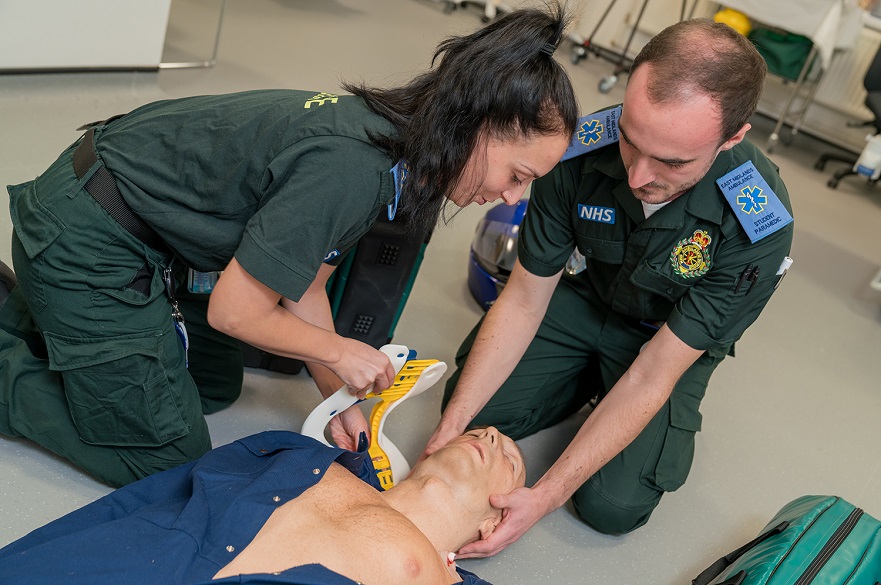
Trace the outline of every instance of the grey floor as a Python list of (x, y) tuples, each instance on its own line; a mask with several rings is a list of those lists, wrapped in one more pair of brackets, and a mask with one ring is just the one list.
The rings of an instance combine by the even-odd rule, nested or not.
[[(757, 533), (782, 505), (804, 494), (839, 494), (881, 518), (881, 391), (881, 295), (867, 285), (881, 265), (881, 190), (851, 178), (834, 191), (825, 187), (826, 174), (813, 170), (815, 156), (829, 147), (802, 135), (790, 146), (777, 148), (773, 157), (789, 187), (797, 220), (792, 270), (764, 313), (738, 344), (738, 356), (720, 365), (703, 405), (704, 431), (698, 435), (696, 461), (686, 486), (665, 497), (648, 526), (622, 538), (599, 535), (580, 523), (567, 505), (546, 517), (530, 533), (495, 558), (465, 563), (465, 567), (496, 583), (687, 583), (706, 565)], [(431, 0), (233, 0), (229, 2), (216, 68), (152, 73), (109, 73), (0, 76), (0, 184), (23, 182), (41, 172), (78, 134), (75, 127), (159, 99), (260, 88), (287, 87), (334, 92), (342, 79), (384, 84), (399, 82), (426, 67), (435, 44), (446, 35), (471, 31), (480, 25), (480, 10), (474, 7), (446, 14)], [(394, 340), (451, 365), (457, 344), (481, 315), (465, 286), (468, 247), (475, 224), (486, 209), (473, 208), (437, 229)], [(0, 439), (0, 546), (110, 491), (30, 442)], [(248, 370), (242, 398), (227, 411), (208, 417), (215, 446), (266, 429), (298, 429), (319, 398), (309, 378)], [(168, 60), (200, 58), (210, 53), (217, 0), (175, 0), (166, 49)], [(418, 455), (439, 417), (440, 385), (402, 405), (388, 424), (388, 433), (409, 458)], [(604, 96), (596, 92), (597, 81), (614, 67), (594, 57), (571, 66), (566, 47), (557, 57), (570, 71), (584, 112), (621, 101), (623, 85)], [(581, 415), (520, 442), (528, 458), (530, 484), (542, 475), (585, 417)], [(0, 215), (0, 257), (8, 261), (11, 226), (5, 204)], [(762, 145), (773, 124), (758, 117), (751, 137)]]

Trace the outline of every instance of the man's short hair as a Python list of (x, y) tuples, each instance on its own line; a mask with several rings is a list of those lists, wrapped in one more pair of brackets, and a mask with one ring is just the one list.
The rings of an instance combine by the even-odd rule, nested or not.
[(693, 19), (680, 22), (665, 29), (649, 41), (636, 57), (631, 67), (631, 74), (640, 66), (647, 63), (652, 64), (652, 75), (648, 82), (649, 99), (656, 104), (679, 99), (687, 101), (690, 93), (698, 92), (709, 96), (721, 107), (721, 143), (735, 135), (749, 120), (757, 108), (767, 70), (766, 63), (751, 42), (728, 25), (705, 19)]

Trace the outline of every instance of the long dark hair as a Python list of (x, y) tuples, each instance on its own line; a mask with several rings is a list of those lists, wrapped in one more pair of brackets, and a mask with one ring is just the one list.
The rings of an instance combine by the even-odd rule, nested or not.
[(346, 83), (344, 89), (363, 98), (370, 109), (389, 120), (396, 128), (396, 135), (370, 137), (395, 160), (405, 159), (411, 172), (403, 188), (398, 212), (411, 229), (425, 232), (433, 227), (448, 195), (453, 192), (462, 179), (462, 172), (482, 133), (498, 140), (573, 133), (580, 111), (568, 76), (552, 55), (570, 21), (564, 9), (557, 0), (548, 4), (545, 10), (524, 9), (511, 12), (471, 35), (450, 37), (440, 43), (432, 60), (432, 68), (401, 87), (382, 89)]

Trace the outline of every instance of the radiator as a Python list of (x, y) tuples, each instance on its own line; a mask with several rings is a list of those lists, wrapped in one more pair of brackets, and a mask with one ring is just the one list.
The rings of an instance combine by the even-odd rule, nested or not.
[(852, 49), (847, 51), (838, 51), (820, 83), (814, 101), (856, 119), (872, 119), (872, 114), (864, 104), (866, 93), (863, 82), (866, 73), (881, 44), (881, 32), (868, 27), (863, 27)]

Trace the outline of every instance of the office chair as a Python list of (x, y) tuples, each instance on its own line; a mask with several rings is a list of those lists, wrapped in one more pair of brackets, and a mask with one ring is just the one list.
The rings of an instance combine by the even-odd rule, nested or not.
[[(862, 122), (848, 122), (849, 127), (874, 126), (876, 134), (881, 132), (881, 47), (871, 62), (863, 81), (867, 94), (864, 102), (874, 116), (874, 120)], [(838, 154), (829, 153), (821, 155), (815, 164), (816, 170), (823, 170), (827, 161), (835, 161), (849, 163), (849, 167), (836, 171), (826, 184), (832, 189), (836, 188), (840, 180), (846, 176), (859, 174), (853, 169), (859, 156), (846, 156)], [(873, 184), (878, 180), (869, 180)]]

